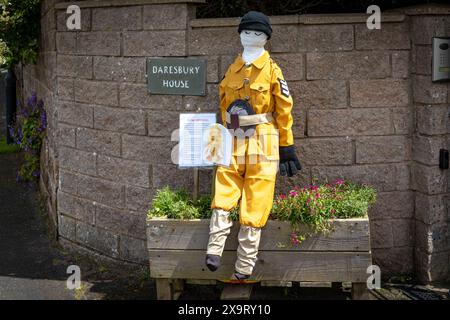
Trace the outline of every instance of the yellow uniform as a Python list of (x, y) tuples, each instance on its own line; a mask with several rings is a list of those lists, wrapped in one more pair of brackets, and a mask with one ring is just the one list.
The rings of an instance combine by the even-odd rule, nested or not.
[[(224, 125), (226, 125), (226, 112), (228, 107), (233, 101), (240, 99), (248, 101), (256, 114), (273, 113), (273, 122), (258, 124), (254, 135), (243, 143), (239, 143), (235, 140), (231, 166), (229, 168), (223, 167), (218, 167), (215, 180), (215, 193), (212, 208), (221, 209), (229, 211), (238, 205), (240, 199), (240, 224), (260, 229), (266, 224), (273, 202), (276, 175), (278, 170), (279, 146), (290, 146), (294, 144), (292, 129), (293, 119), (291, 113), (293, 102), (286, 83), (280, 69), (270, 57), (267, 51), (251, 64), (246, 65), (240, 55), (229, 68), (219, 86), (220, 102), (220, 109)], [(255, 161), (255, 157), (259, 158)]]

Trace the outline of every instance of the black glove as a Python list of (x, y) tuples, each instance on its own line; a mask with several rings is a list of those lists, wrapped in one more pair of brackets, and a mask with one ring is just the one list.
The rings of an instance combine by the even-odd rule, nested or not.
[(279, 166), (281, 176), (286, 176), (291, 177), (295, 175), (302, 168), (298, 158), (296, 154), (296, 151), (294, 145), (290, 146), (287, 146), (279, 148), (280, 161)]

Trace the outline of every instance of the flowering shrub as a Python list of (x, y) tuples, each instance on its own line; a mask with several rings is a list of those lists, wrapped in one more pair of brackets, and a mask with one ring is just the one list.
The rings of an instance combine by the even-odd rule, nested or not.
[[(300, 225), (311, 227), (311, 233), (321, 232), (326, 233), (331, 230), (330, 220), (336, 218), (343, 218), (366, 217), (369, 208), (376, 200), (376, 194), (374, 188), (366, 185), (359, 185), (339, 179), (331, 183), (302, 187), (296, 187), (287, 194), (281, 194), (275, 198), (273, 207), (269, 218), (273, 220), (290, 221), (293, 228), (290, 238), (291, 245), (298, 245), (311, 234), (301, 232)], [(188, 192), (182, 190), (172, 191), (167, 187), (158, 191), (148, 215), (149, 218), (158, 217), (177, 219), (209, 219), (212, 212), (210, 208), (211, 196), (203, 196), (197, 201), (192, 200)], [(239, 220), (238, 215), (239, 209), (235, 208), (231, 213), (231, 219), (235, 221)]]
[(40, 173), (40, 153), (42, 142), (46, 132), (47, 122), (46, 113), (44, 109), (44, 105), (42, 100), (38, 100), (36, 93), (32, 93), (31, 97), (27, 99), (27, 102), (25, 106), (19, 108), (20, 112), (17, 116), (15, 127), (9, 127), (11, 135), (17, 144), (24, 153), (24, 162), (20, 168), (17, 177), (17, 181), (32, 182), (38, 180)]
[(346, 218), (363, 217), (367, 216), (368, 209), (376, 200), (376, 194), (374, 188), (366, 185), (359, 185), (339, 179), (331, 183), (316, 185), (312, 185), (302, 188), (296, 187), (287, 194), (281, 194), (275, 200), (270, 219), (288, 221), (293, 225), (294, 231), (291, 236), (291, 243), (297, 245), (307, 237), (303, 234), (299, 234), (297, 227), (299, 223), (310, 226), (313, 232), (326, 232), (330, 230), (329, 220), (336, 218)]

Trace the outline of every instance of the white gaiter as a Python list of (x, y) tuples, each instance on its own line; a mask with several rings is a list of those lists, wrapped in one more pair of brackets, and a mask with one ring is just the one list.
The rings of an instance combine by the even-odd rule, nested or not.
[(252, 63), (260, 57), (265, 51), (264, 47), (267, 41), (267, 36), (264, 32), (248, 30), (243, 30), (240, 34), (241, 43), (244, 49), (242, 56), (243, 61), (246, 63)]

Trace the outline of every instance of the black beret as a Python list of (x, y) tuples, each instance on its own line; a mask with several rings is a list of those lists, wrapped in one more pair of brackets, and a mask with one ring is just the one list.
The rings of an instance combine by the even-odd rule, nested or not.
[(254, 11), (250, 11), (243, 16), (239, 25), (238, 32), (240, 33), (244, 30), (260, 31), (265, 33), (269, 40), (272, 33), (272, 29), (269, 18), (261, 12)]

